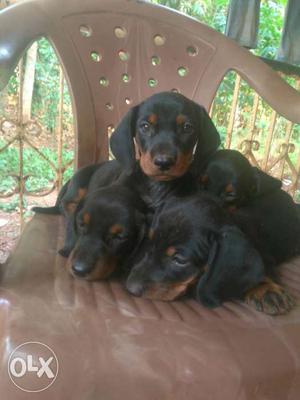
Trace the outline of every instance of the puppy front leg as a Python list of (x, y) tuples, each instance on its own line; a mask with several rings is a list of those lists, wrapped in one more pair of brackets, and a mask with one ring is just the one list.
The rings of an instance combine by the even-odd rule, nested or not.
[(253, 307), (257, 310), (265, 313), (271, 315), (280, 315), (285, 314), (291, 310), (295, 304), (294, 300), (292, 297), (284, 287), (275, 282), (270, 278), (266, 277), (263, 282), (248, 291), (245, 296), (245, 302)]
[(70, 254), (73, 249), (74, 249), (77, 239), (77, 235), (75, 227), (75, 219), (76, 213), (72, 214), (70, 214), (66, 219), (65, 239), (63, 248), (58, 251), (60, 255), (67, 258)]

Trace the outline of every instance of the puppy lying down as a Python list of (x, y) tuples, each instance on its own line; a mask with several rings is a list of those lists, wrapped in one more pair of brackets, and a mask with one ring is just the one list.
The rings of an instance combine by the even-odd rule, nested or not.
[(190, 291), (200, 302), (209, 307), (216, 307), (229, 300), (236, 299), (243, 299), (260, 310), (270, 314), (280, 314), (289, 311), (293, 305), (293, 301), (287, 292), (273, 280), (277, 260), (270, 262), (269, 254), (262, 254), (252, 241), (232, 218), (231, 214), (224, 210), (219, 199), (208, 193), (200, 191), (198, 195), (183, 199), (179, 203), (177, 198), (169, 200), (155, 216), (148, 237), (141, 247), (134, 266), (127, 279), (126, 286), (130, 293), (152, 299), (170, 301), (175, 299)]

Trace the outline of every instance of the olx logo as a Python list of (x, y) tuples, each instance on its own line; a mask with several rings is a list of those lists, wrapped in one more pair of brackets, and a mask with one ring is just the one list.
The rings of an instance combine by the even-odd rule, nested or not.
[(18, 346), (10, 355), (8, 363), (8, 373), (13, 383), (20, 389), (27, 392), (39, 392), (45, 390), (54, 383), (58, 373), (58, 360), (53, 350), (48, 346), (40, 342), (27, 342)]

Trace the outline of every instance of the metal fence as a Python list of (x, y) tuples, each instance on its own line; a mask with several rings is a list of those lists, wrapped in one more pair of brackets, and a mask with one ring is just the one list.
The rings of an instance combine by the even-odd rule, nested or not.
[[(21, 231), (24, 224), (26, 206), (24, 203), (25, 197), (31, 197), (42, 198), (61, 188), (65, 171), (74, 163), (73, 158), (67, 162), (63, 162), (63, 145), (64, 141), (63, 126), (64, 88), (65, 81), (62, 69), (60, 67), (59, 86), (58, 90), (59, 94), (59, 102), (57, 111), (56, 126), (55, 131), (52, 135), (56, 144), (56, 163), (52, 160), (43, 152), (39, 148), (38, 143), (38, 138), (43, 128), (37, 119), (33, 119), (23, 122), (23, 105), (24, 77), (23, 66), (25, 55), (19, 63), (16, 74), (17, 78), (18, 91), (17, 98), (17, 110), (12, 117), (3, 116), (0, 109), (0, 135), (2, 146), (0, 143), (0, 160), (3, 153), (10, 148), (18, 149), (18, 173), (14, 171), (5, 175), (1, 174), (3, 178), (8, 176), (12, 178), (13, 183), (10, 188), (0, 191), (0, 199), (7, 199), (7, 201), (15, 196), (18, 196), (18, 205), (17, 210), (19, 214)], [(29, 161), (24, 158), (24, 153), (29, 147), (36, 155), (44, 160), (47, 164), (48, 168), (52, 170), (54, 178), (45, 185), (34, 190), (28, 190), (26, 182), (35, 175), (24, 173), (24, 169)], [(31, 140), (34, 132), (35, 141)], [(5, 129), (6, 125), (10, 128)]]
[[(217, 126), (223, 134), (223, 138), (224, 148), (235, 148), (242, 152), (254, 166), (258, 167), (273, 176), (282, 180), (284, 189), (290, 193), (296, 201), (300, 202), (300, 125), (292, 123), (279, 115), (264, 102), (262, 98), (244, 82), (238, 74), (231, 72), (224, 80), (218, 92), (212, 107), (211, 114)], [(220, 110), (226, 106), (222, 97), (222, 85), (227, 84), (230, 80), (232, 88), (230, 101), (226, 102), (229, 106), (225, 117)], [(300, 78), (296, 76), (293, 77), (281, 74), (283, 78), (288, 80), (298, 91), (300, 87)]]

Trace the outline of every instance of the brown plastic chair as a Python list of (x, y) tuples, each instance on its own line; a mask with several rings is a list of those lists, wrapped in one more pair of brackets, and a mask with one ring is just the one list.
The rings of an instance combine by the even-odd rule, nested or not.
[[(64, 260), (56, 253), (62, 242), (63, 224), (59, 216), (36, 216), (26, 227), (14, 252), (2, 270), (0, 293), (0, 391), (4, 400), (32, 399), (35, 395), (20, 390), (10, 380), (7, 370), (9, 355), (19, 344), (29, 341), (39, 341), (51, 347), (57, 355), (59, 366), (57, 379), (49, 388), (38, 394), (43, 399), (118, 400), (123, 398), (133, 400), (242, 399), (298, 400), (300, 395), (300, 309), (299, 304), (289, 315), (273, 318), (254, 311), (244, 304), (228, 303), (214, 310), (208, 310), (192, 300), (163, 303), (132, 297), (115, 281), (89, 283), (71, 278), (64, 268)], [(204, 105), (208, 108), (222, 79), (228, 70), (235, 69), (279, 114), (296, 123), (300, 123), (300, 95), (267, 66), (229, 39), (192, 19), (175, 12), (140, 1), (116, 0), (29, 0), (7, 9), (0, 14), (0, 83), (4, 86), (25, 48), (40, 36), (47, 36), (57, 51), (69, 81), (74, 107), (78, 140), (78, 166), (108, 157), (107, 126), (116, 125), (128, 108), (154, 92), (175, 89)], [(300, 258), (282, 267), (283, 280), (298, 299), (300, 290)], [(36, 382), (33, 374), (27, 374), (21, 383), (30, 389)]]

